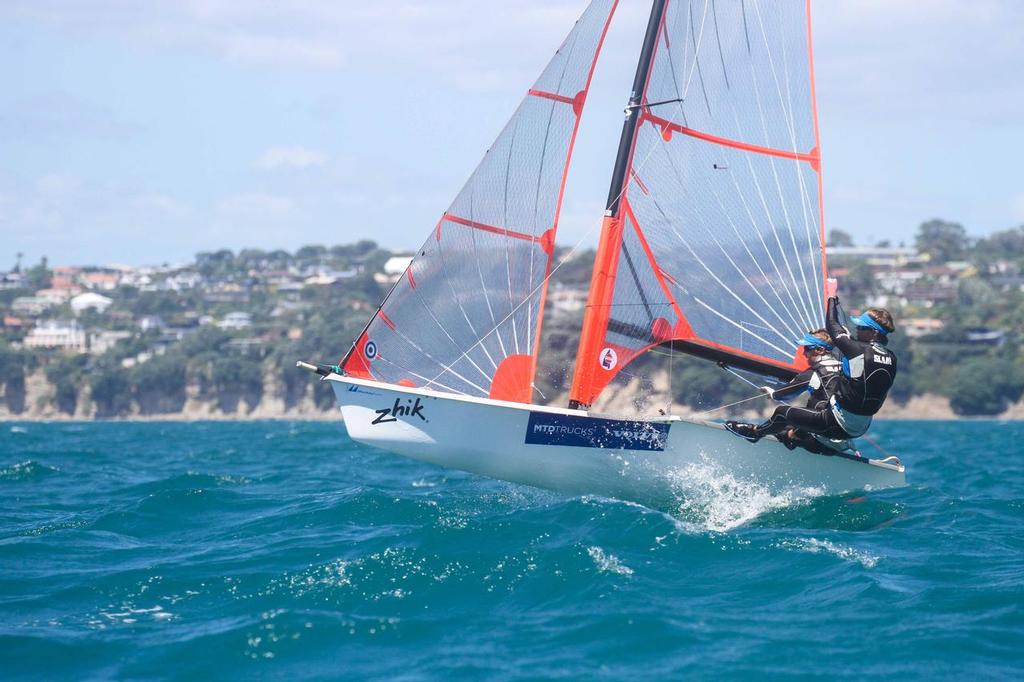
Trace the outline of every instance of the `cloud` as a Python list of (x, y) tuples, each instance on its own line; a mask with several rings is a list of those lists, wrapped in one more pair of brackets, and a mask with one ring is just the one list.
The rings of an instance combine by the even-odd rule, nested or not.
[(218, 212), (228, 217), (271, 219), (280, 218), (291, 212), (294, 207), (294, 202), (290, 198), (276, 195), (259, 193), (240, 193), (228, 196), (219, 201), (217, 205)]
[(233, 61), (256, 64), (307, 66), (329, 68), (341, 66), (346, 61), (340, 49), (335, 46), (307, 42), (302, 40), (275, 36), (245, 35), (229, 36), (224, 42), (223, 49), (224, 55)]
[(256, 163), (256, 167), (261, 170), (273, 170), (283, 168), (305, 169), (311, 167), (324, 165), (328, 160), (328, 156), (323, 152), (301, 146), (275, 146), (266, 150)]

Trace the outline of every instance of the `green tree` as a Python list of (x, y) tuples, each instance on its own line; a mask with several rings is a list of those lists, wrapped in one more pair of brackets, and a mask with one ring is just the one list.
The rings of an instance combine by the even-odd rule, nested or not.
[(186, 402), (186, 366), (184, 358), (179, 354), (171, 352), (161, 356), (156, 356), (145, 362), (134, 366), (129, 373), (132, 396), (138, 406), (140, 414), (148, 415), (180, 412)]
[(1024, 390), (1024, 380), (1019, 364), (994, 355), (970, 357), (957, 368), (954, 384), (951, 388), (950, 403), (952, 408), (957, 414), (967, 416), (992, 416), (1002, 413), (1011, 404), (1019, 400)]
[(4, 401), (9, 411), (18, 415), (25, 410), (25, 398), (26, 394), (25, 381), (26, 368), (30, 359), (26, 353), (10, 347), (6, 342), (0, 340), (0, 388), (4, 388)]
[(852, 236), (844, 230), (834, 228), (829, 231), (827, 238), (827, 245), (830, 247), (854, 247), (854, 242)]
[(34, 291), (36, 290), (50, 287), (52, 280), (52, 270), (49, 268), (47, 256), (43, 256), (38, 264), (28, 269), (25, 273), (25, 279), (28, 287)]
[(75, 354), (73, 355), (59, 356), (46, 367), (45, 373), (48, 381), (55, 388), (54, 403), (56, 408), (64, 414), (73, 415), (77, 407), (80, 390), (88, 364), (89, 357), (84, 354)]
[(920, 251), (929, 255), (932, 261), (942, 263), (963, 258), (970, 244), (964, 227), (960, 224), (937, 219), (933, 219), (920, 225), (915, 241), (916, 248)]
[(96, 407), (96, 418), (111, 418), (125, 415), (129, 413), (132, 401), (131, 384), (125, 370), (118, 366), (106, 365), (94, 369), (90, 374), (89, 380), (92, 399)]

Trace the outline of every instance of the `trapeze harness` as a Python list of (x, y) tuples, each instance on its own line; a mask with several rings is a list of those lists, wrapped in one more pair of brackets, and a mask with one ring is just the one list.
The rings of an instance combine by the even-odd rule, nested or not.
[(882, 341), (862, 342), (851, 338), (849, 332), (840, 322), (840, 304), (836, 297), (828, 299), (826, 319), (826, 329), (832, 341), (842, 354), (842, 374), (838, 376), (829, 400), (830, 413), (848, 437), (856, 437), (864, 434), (870, 426), (873, 416), (881, 408), (894, 381), (897, 371), (897, 358), (885, 345), (887, 331), (866, 313), (849, 319), (856, 326), (873, 328), (881, 335)]

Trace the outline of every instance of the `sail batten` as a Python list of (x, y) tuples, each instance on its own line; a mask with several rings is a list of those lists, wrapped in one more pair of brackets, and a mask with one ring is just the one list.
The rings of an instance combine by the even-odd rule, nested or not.
[(572, 390), (572, 405), (589, 405), (624, 366), (651, 347), (664, 344), (704, 358), (777, 377), (789, 377), (804, 367), (797, 343), (804, 332), (822, 324), (826, 272), (821, 203), (821, 161), (811, 59), (808, 0), (665, 0), (657, 36), (639, 97), (637, 121), (627, 128), (632, 136), (619, 187), (612, 187), (620, 198), (606, 217), (589, 299)]

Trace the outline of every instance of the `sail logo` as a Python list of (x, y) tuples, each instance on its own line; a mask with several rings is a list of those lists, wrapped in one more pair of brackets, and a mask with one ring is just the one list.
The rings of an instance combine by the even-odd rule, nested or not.
[(618, 360), (616, 351), (613, 348), (607, 347), (600, 352), (600, 364), (603, 369), (611, 371), (617, 366)]
[(582, 416), (555, 414), (531, 411), (524, 440), (525, 444), (553, 445), (621, 450), (664, 451), (666, 445), (669, 428), (667, 423), (653, 423)]
[(417, 417), (424, 422), (428, 421), (423, 414), (423, 405), (420, 398), (417, 397), (414, 402), (412, 399), (406, 399), (403, 404), (402, 399), (396, 398), (393, 405), (374, 411), (378, 416), (370, 423), (374, 425), (398, 421), (398, 417)]
[(372, 361), (376, 358), (378, 350), (375, 342), (369, 339), (365, 344), (363, 350), (364, 354), (367, 359)]

